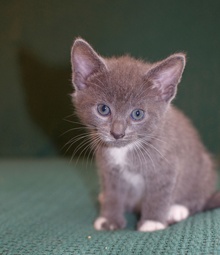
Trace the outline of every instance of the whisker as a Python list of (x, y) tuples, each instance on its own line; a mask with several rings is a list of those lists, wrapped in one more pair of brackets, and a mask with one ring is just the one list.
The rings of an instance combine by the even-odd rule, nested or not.
[(86, 126), (84, 125), (79, 121), (75, 121), (64, 118), (63, 120), (72, 124), (78, 124), (82, 126)]
[(144, 151), (147, 155), (150, 160), (151, 160), (154, 170), (154, 172), (156, 168), (153, 160), (151, 156), (149, 151), (143, 146), (142, 141), (138, 140), (139, 144), (139, 145)]
[(151, 139), (165, 143), (167, 143), (167, 142), (153, 135), (148, 135), (144, 134), (146, 135), (140, 134), (137, 135), (141, 136), (142, 139), (146, 139), (147, 138)]
[(78, 118), (77, 114), (74, 112), (73, 113), (65, 117), (64, 117), (63, 121), (64, 120), (67, 118), (69, 118), (75, 116)]
[(170, 164), (167, 158), (153, 145), (147, 141), (144, 141), (144, 143), (147, 147), (148, 146), (156, 151), (168, 164)]
[(91, 165), (93, 157), (93, 153), (94, 149), (95, 148), (98, 143), (99, 145), (100, 139), (97, 135), (93, 140), (90, 146), (91, 148), (89, 153), (87, 157), (87, 161), (86, 166), (88, 163), (89, 157), (92, 153), (92, 159), (91, 157), (90, 165)]
[(94, 158), (95, 155), (98, 150), (101, 146), (102, 144), (103, 146), (103, 142), (99, 137), (99, 142), (94, 146), (93, 151), (92, 157)]
[(60, 137), (72, 131), (78, 130), (82, 130), (84, 132), (86, 128), (87, 127), (75, 127), (73, 128), (72, 128), (66, 131), (60, 135)]
[(142, 162), (141, 158), (139, 154), (139, 150), (140, 151), (143, 158), (144, 160), (145, 158), (143, 154), (140, 149), (139, 144), (139, 142), (137, 141), (133, 144), (135, 145), (134, 149), (135, 147), (135, 151), (140, 163), (142, 164)]
[(70, 147), (77, 142), (82, 139), (90, 137), (90, 134), (80, 134), (72, 138), (67, 142), (65, 144), (61, 149), (62, 151), (67, 145), (71, 144), (71, 146)]
[(95, 129), (95, 126), (89, 125), (90, 124), (85, 125), (80, 122), (78, 122), (70, 120), (64, 120), (72, 124), (76, 124), (81, 126), (80, 127), (87, 129)]
[[(92, 138), (90, 139), (86, 142), (83, 144), (84, 145), (80, 147), (80, 149), (84, 146), (86, 146), (80, 153), (77, 159), (76, 164), (77, 164), (80, 157), (81, 157), (82, 153), (86, 153), (87, 151), (90, 147), (92, 140)], [(76, 152), (79, 151), (79, 149), (76, 149), (78, 150), (74, 153), (78, 153)]]
[[(91, 141), (91, 137), (88, 135), (89, 136), (79, 137), (80, 138), (73, 140), (74, 139), (70, 139), (73, 141), (69, 141), (68, 144), (70, 144), (65, 153), (65, 154), (69, 151), (72, 146), (81, 140), (83, 139), (83, 142), (82, 140), (80, 143), (80, 144), (78, 144), (76, 148), (77, 148), (81, 145), (82, 145), (86, 142), (89, 141), (89, 142)], [(74, 155), (77, 153), (74, 151), (73, 154)], [(87, 139), (85, 140), (84, 140), (85, 138)]]
[(80, 153), (78, 157), (77, 158), (76, 163), (75, 161), (75, 165), (77, 165), (79, 159), (82, 153), (84, 152), (85, 148), (87, 148), (87, 147), (91, 142), (91, 140), (85, 140), (87, 141), (83, 141), (80, 145), (77, 146), (73, 152), (71, 159), (72, 162), (74, 156), (75, 156), (77, 152), (85, 146), (86, 146)]

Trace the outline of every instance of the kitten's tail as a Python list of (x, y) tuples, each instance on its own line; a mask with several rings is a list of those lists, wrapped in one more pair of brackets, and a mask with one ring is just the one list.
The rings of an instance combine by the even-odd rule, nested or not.
[(209, 199), (207, 202), (204, 207), (204, 211), (209, 210), (215, 209), (216, 208), (220, 208), (220, 191), (216, 191)]

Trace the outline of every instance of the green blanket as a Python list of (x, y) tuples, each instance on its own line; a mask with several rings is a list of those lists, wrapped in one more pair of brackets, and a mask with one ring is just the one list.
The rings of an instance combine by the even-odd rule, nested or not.
[(98, 213), (98, 207), (97, 196), (99, 187), (96, 172), (94, 166), (81, 162), (76, 165), (63, 159), (30, 160), (0, 160), (0, 255), (20, 254), (25, 255), (31, 254), (66, 255), (90, 255), (107, 254), (112, 255), (135, 254), (208, 254), (220, 255), (220, 209), (196, 215), (163, 231), (151, 233), (142, 233), (135, 231), (136, 219), (134, 215), (127, 214), (128, 225), (125, 230), (110, 232), (98, 232), (93, 229), (93, 222)]

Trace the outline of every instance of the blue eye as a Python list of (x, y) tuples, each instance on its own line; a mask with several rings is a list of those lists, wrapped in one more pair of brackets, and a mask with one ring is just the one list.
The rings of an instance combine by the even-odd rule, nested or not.
[(103, 116), (107, 116), (111, 113), (110, 109), (107, 105), (103, 104), (99, 104), (97, 107), (97, 110), (99, 114)]
[(136, 109), (132, 111), (131, 116), (133, 120), (138, 121), (142, 120), (144, 117), (144, 111), (140, 109)]

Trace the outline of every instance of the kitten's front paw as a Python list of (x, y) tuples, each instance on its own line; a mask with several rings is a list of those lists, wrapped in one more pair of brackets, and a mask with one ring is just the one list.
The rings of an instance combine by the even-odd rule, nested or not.
[(147, 220), (145, 221), (144, 221), (139, 224), (138, 231), (145, 232), (151, 232), (164, 229), (166, 228), (166, 225), (165, 225), (160, 222)]
[(108, 220), (107, 218), (103, 217), (99, 217), (95, 220), (94, 225), (94, 227), (95, 229), (100, 231), (101, 230), (115, 230), (124, 228), (126, 224), (124, 219), (121, 219), (116, 221)]
[(168, 223), (170, 224), (174, 223), (179, 222), (185, 219), (189, 216), (189, 211), (187, 207), (186, 209), (186, 207), (182, 205), (175, 204), (173, 205), (172, 205), (169, 211), (168, 216)]

